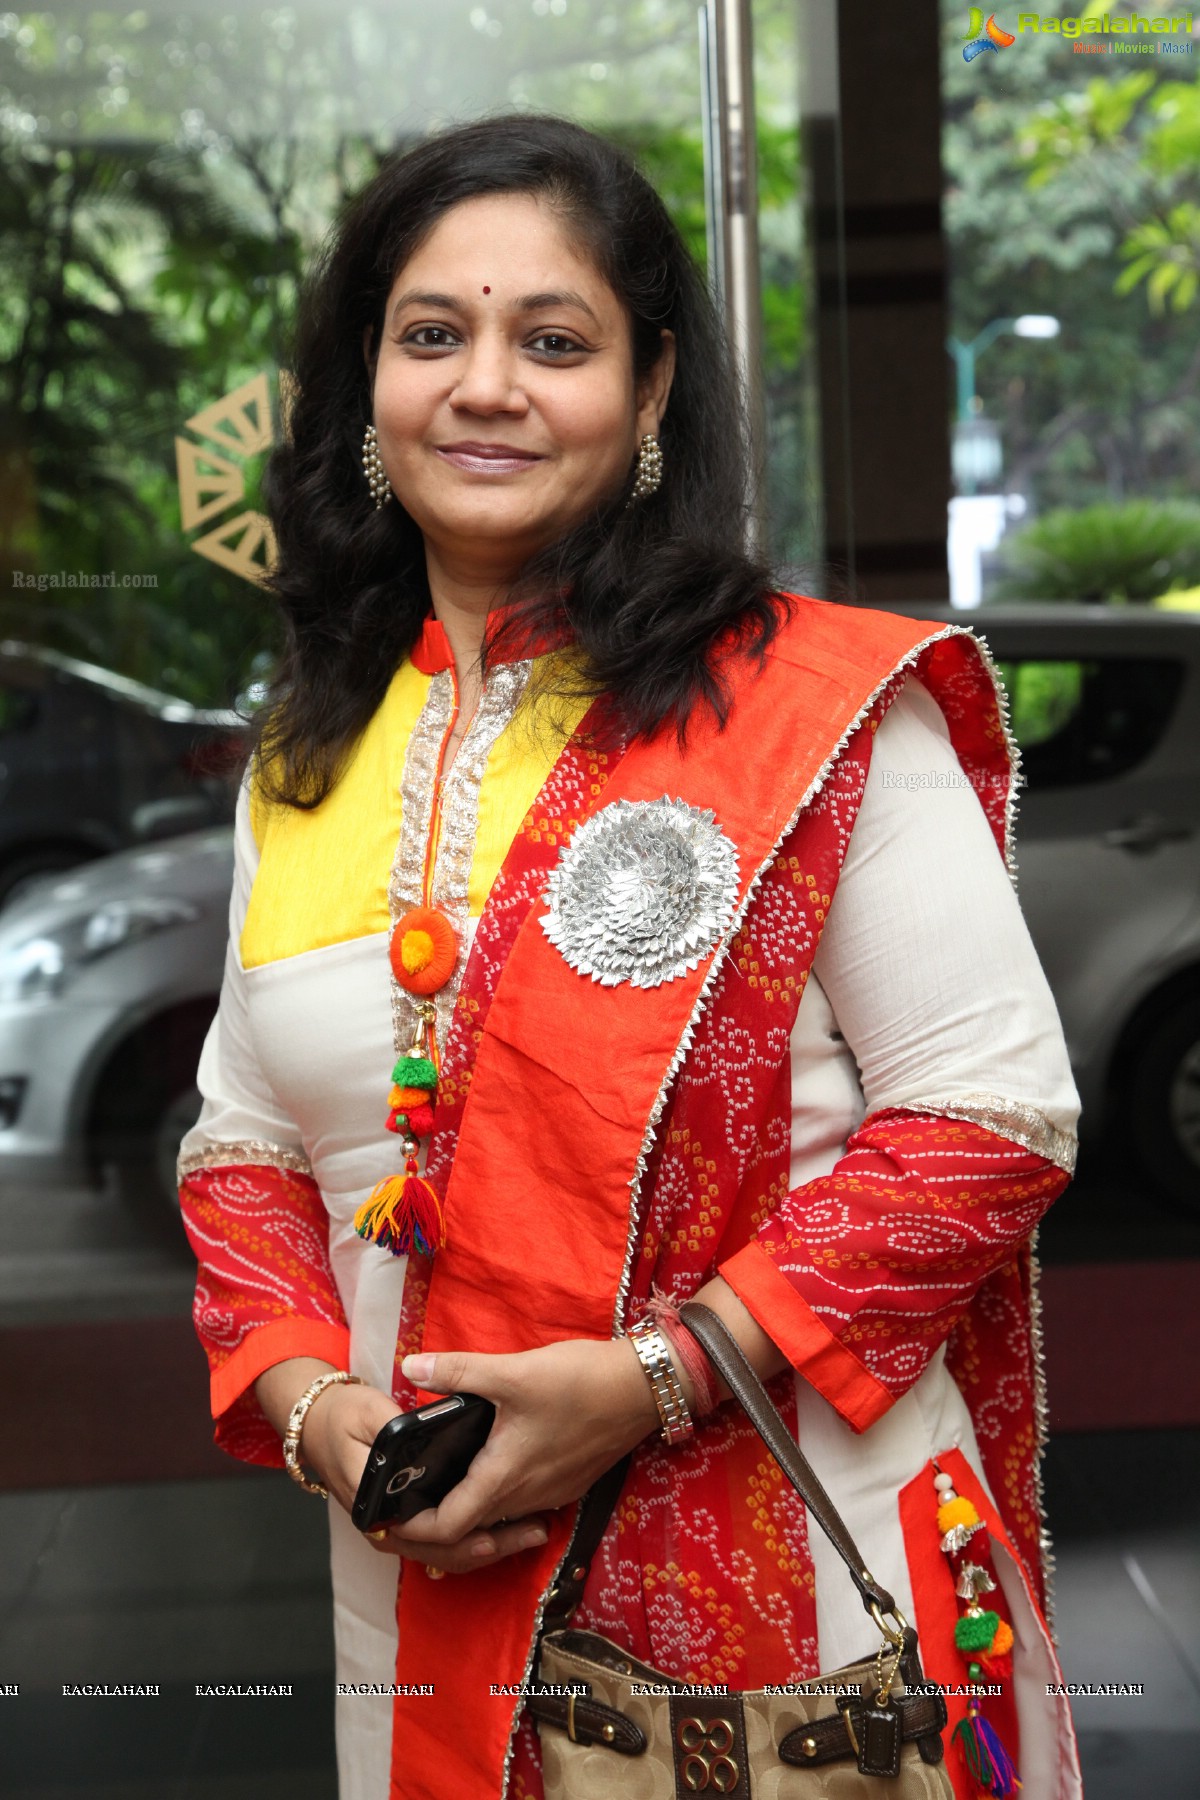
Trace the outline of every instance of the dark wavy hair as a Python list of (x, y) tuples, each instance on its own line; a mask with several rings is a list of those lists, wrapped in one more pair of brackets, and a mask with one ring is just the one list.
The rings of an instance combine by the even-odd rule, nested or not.
[(574, 690), (610, 694), (626, 731), (637, 736), (672, 727), (683, 737), (693, 708), (706, 703), (723, 723), (730, 701), (719, 639), (761, 654), (780, 621), (766, 568), (746, 551), (748, 443), (740, 397), (723, 331), (707, 288), (658, 195), (626, 156), (606, 140), (555, 116), (519, 115), (486, 119), (443, 133), (389, 160), (342, 216), (302, 292), (292, 358), (295, 392), (287, 436), (269, 462), (265, 489), (279, 549), (271, 583), (285, 617), (285, 647), (260, 725), (259, 775), (270, 797), (296, 807), (312, 807), (327, 796), (431, 607), (420, 530), (398, 501), (376, 510), (361, 465), (364, 430), (372, 418), (371, 383), (362, 348), (367, 326), (377, 347), (388, 296), (398, 273), (449, 208), (476, 196), (531, 194), (551, 205), (620, 299), (630, 322), (635, 376), (643, 376), (660, 356), (662, 329), (675, 333), (678, 365), (660, 432), (665, 471), (657, 494), (628, 507), (629, 486), (535, 556), (516, 579), (507, 621), (490, 629), (483, 660), (502, 634), (576, 644)]

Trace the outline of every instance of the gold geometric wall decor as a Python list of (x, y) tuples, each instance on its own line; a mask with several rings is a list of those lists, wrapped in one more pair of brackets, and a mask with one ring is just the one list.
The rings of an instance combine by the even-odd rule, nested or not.
[(242, 468), (206, 445), (199, 445), (177, 436), (175, 443), (182, 527), (186, 531), (191, 531), (244, 496), (245, 480)]
[[(260, 512), (247, 510), (217, 529), (193, 541), (191, 547), (197, 553), (237, 574), (260, 583), (273, 565), (276, 553), (276, 542), (268, 518)], [(261, 550), (263, 555), (260, 561), (257, 553)]]
[(267, 374), (262, 372), (185, 422), (199, 436), (210, 438), (244, 455), (256, 453), (271, 444), (272, 436)]
[[(240, 460), (266, 450), (273, 441), (268, 375), (261, 372), (186, 420), (185, 427), (208, 442), (198, 444), (187, 438), (175, 437), (175, 445), (182, 528), (189, 533), (245, 499), (245, 474)], [(248, 580), (261, 585), (275, 563), (277, 545), (268, 517), (258, 510), (244, 510), (191, 542), (191, 548), (198, 554)], [(286, 372), (280, 371), (281, 405), (285, 410), (292, 388)]]
[(292, 408), (298, 393), (298, 386), (291, 370), (281, 368), (278, 377), (279, 410), (281, 433), (286, 441), (290, 436), (290, 424)]

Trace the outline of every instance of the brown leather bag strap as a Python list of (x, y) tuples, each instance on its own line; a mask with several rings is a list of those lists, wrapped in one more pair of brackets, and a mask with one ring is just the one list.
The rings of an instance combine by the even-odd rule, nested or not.
[(719, 1317), (703, 1303), (692, 1301), (681, 1306), (678, 1317), (697, 1339), (795, 1489), (801, 1496), (847, 1567), (868, 1613), (894, 1614), (894, 1597), (877, 1584), (867, 1568), (848, 1529), (816, 1475), (788, 1431), (784, 1421), (742, 1351)]
[(580, 1602), (591, 1564), (615, 1507), (632, 1458), (627, 1455), (599, 1478), (582, 1498), (573, 1534), (556, 1581), (546, 1600), (540, 1635), (564, 1627)]
[[(703, 1303), (692, 1301), (680, 1307), (680, 1320), (696, 1337), (770, 1451), (847, 1566), (865, 1609), (888, 1634), (894, 1629), (881, 1623), (889, 1615), (899, 1620), (892, 1595), (877, 1583), (866, 1567), (848, 1529), (742, 1351), (719, 1317)], [(574, 1532), (558, 1578), (546, 1601), (541, 1632), (563, 1628), (580, 1602), (590, 1566), (620, 1494), (631, 1460), (628, 1455), (604, 1474), (582, 1498)]]

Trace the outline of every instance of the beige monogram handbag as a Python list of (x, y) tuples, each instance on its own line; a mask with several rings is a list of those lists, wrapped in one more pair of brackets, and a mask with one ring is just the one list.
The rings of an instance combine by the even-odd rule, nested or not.
[(869, 1572), (843, 1522), (739, 1348), (711, 1309), (689, 1302), (680, 1314), (845, 1562), (864, 1608), (882, 1636), (878, 1650), (830, 1674), (783, 1685), (785, 1692), (753, 1691), (711, 1695), (643, 1664), (601, 1635), (568, 1626), (625, 1475), (626, 1462), (615, 1467), (587, 1495), (561, 1575), (547, 1606), (538, 1667), (539, 1692), (529, 1701), (542, 1744), (545, 1800), (683, 1800), (695, 1794), (724, 1795), (736, 1800), (953, 1800), (941, 1735), (947, 1720), (944, 1696), (922, 1678), (916, 1634)]

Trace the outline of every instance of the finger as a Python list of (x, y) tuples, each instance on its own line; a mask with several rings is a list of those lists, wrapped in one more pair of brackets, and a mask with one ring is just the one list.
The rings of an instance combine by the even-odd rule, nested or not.
[(434, 1545), (446, 1545), (460, 1542), (471, 1532), (491, 1525), (505, 1517), (509, 1510), (503, 1491), (504, 1484), (500, 1472), (491, 1466), (495, 1459), (487, 1457), (486, 1446), (475, 1457), (462, 1480), (446, 1494), (436, 1507), (426, 1509), (407, 1520), (401, 1529), (412, 1541)]
[(381, 1554), (394, 1556), (399, 1554), (400, 1546), (386, 1526), (362, 1534), (365, 1540), (373, 1550)]
[(440, 1570), (447, 1574), (466, 1574), (522, 1552), (538, 1548), (548, 1540), (545, 1520), (532, 1516), (484, 1531), (473, 1532), (457, 1543), (438, 1546), (416, 1546), (392, 1535), (392, 1549), (407, 1560)]
[(401, 1371), (408, 1381), (430, 1393), (447, 1394), (463, 1391), (476, 1393), (497, 1401), (507, 1393), (507, 1365), (511, 1360), (508, 1356), (456, 1351), (411, 1353), (402, 1360)]

